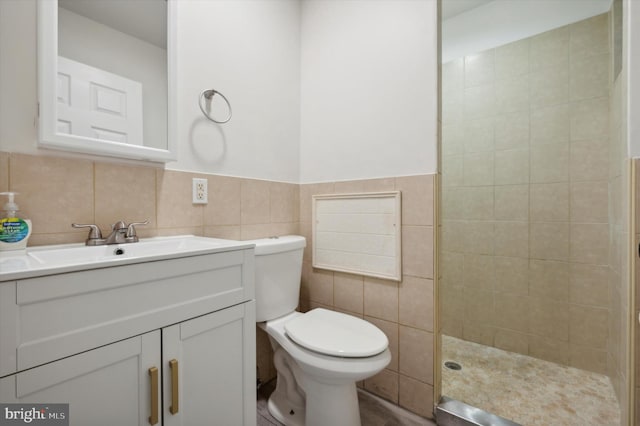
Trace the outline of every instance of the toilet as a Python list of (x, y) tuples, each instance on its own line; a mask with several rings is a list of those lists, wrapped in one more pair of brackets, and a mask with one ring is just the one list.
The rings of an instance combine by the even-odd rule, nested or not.
[(256, 320), (259, 326), (268, 333), (274, 352), (274, 362), (277, 372), (277, 385), (268, 402), (269, 413), (286, 426), (325, 426), (330, 425), (361, 426), (356, 386), (356, 382), (371, 377), (386, 367), (391, 359), (387, 337), (382, 331), (370, 323), (356, 317), (320, 308), (304, 313), (295, 311), (298, 304), (303, 253), (306, 242), (302, 236), (285, 236), (250, 241), (255, 244), (255, 258)]

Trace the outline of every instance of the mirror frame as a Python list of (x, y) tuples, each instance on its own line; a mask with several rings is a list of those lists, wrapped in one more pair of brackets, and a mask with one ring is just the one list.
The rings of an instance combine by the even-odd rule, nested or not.
[(177, 40), (177, 0), (167, 0), (167, 73), (168, 79), (167, 120), (167, 149), (162, 149), (102, 140), (57, 132), (57, 94), (58, 22), (58, 0), (38, 0), (37, 11), (38, 104), (38, 147), (89, 154), (155, 162), (168, 162), (177, 160), (176, 113), (176, 86), (177, 56), (176, 52)]

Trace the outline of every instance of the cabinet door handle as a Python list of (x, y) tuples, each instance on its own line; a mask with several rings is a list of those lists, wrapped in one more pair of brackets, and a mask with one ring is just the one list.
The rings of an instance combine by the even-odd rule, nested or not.
[(150, 405), (151, 409), (151, 414), (149, 418), (149, 422), (152, 426), (158, 423), (158, 410), (159, 406), (158, 393), (158, 369), (155, 367), (150, 367), (148, 371), (150, 377), (151, 395)]
[(173, 415), (177, 414), (179, 410), (179, 375), (178, 362), (175, 358), (169, 361), (169, 365), (171, 370), (171, 390), (172, 394), (171, 405), (169, 409), (170, 413)]

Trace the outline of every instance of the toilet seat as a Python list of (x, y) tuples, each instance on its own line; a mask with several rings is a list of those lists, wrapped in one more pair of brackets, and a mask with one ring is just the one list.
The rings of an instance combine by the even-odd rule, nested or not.
[(284, 326), (287, 336), (297, 344), (305, 348), (324, 355), (348, 358), (370, 357), (382, 353), (388, 346), (388, 339), (382, 331), (370, 323), (359, 318), (333, 311), (317, 308), (286, 322)]

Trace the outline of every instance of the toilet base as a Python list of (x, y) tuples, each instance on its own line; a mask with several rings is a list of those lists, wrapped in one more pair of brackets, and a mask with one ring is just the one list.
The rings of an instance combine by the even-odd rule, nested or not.
[(273, 392), (268, 401), (268, 411), (273, 417), (281, 423), (287, 426), (305, 426), (305, 408), (293, 407), (286, 398), (285, 395), (279, 392)]

